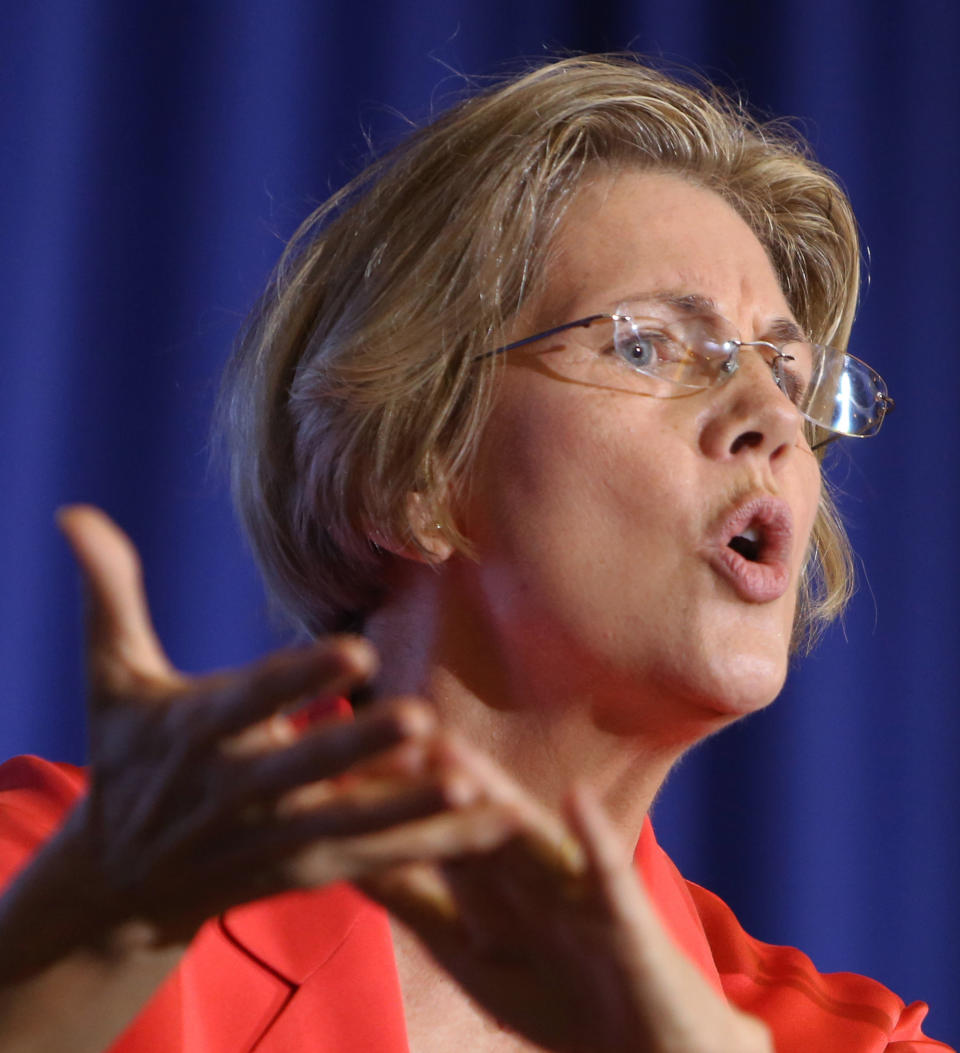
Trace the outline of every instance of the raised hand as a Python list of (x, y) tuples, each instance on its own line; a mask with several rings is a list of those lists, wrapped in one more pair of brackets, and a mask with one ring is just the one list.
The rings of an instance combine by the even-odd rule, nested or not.
[(501, 847), (437, 865), (415, 864), (369, 876), (361, 886), (408, 924), (438, 960), (478, 1004), (507, 1027), (548, 1050), (569, 1053), (772, 1053), (773, 1045), (765, 1024), (729, 1005), (673, 943), (636, 875), (629, 852), (592, 792), (578, 786), (570, 795), (566, 817), (570, 834), (561, 853), (554, 852), (556, 819), (542, 813), (505, 774), (493, 772), (489, 761), (462, 743), (452, 744), (462, 770), (473, 771), (492, 799), (518, 811), (518, 833)]
[(88, 600), (90, 791), (0, 898), (0, 1046), (6, 1051), (95, 1053), (106, 1049), (174, 966), (203, 920), (231, 906), (274, 893), (359, 877), (389, 866), (488, 849), (513, 831), (513, 816), (476, 799), (475, 783), (438, 759), (438, 733), (431, 708), (415, 700), (397, 700), (350, 721), (331, 717), (301, 729), (288, 713), (306, 700), (337, 697), (370, 675), (376, 663), (371, 647), (358, 638), (340, 637), (272, 656), (242, 670), (190, 678), (172, 668), (151, 626), (137, 553), (125, 535), (100, 511), (82, 506), (65, 509), (58, 518), (84, 575)]
[(281, 652), (240, 671), (189, 678), (172, 668), (151, 626), (137, 554), (126, 536), (99, 510), (78, 505), (61, 512), (60, 523), (84, 574), (88, 600), (90, 790), (60, 834), (74, 864), (84, 867), (90, 916), (105, 930), (135, 921), (138, 938), (158, 943), (187, 941), (205, 918), (237, 903), (294, 888), (314, 887), (397, 863), (481, 847), (504, 835), (506, 820), (487, 806), (469, 810), (471, 788), (465, 780), (435, 764), (428, 746), (436, 730), (431, 708), (412, 699), (378, 707), (352, 721), (330, 718), (299, 732), (287, 712), (306, 700), (346, 693), (375, 670), (375, 654), (363, 639), (334, 637), (304, 649)]

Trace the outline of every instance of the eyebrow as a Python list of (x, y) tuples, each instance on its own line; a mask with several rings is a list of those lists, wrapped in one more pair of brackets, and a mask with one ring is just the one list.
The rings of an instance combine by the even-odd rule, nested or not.
[[(656, 290), (639, 293), (622, 298), (614, 305), (610, 306), (611, 311), (624, 304), (654, 303), (670, 307), (685, 317), (704, 314), (722, 315), (718, 305), (712, 298), (694, 293), (687, 294), (669, 290)], [(766, 327), (764, 334), (781, 343), (809, 340), (807, 336), (799, 324), (790, 318), (780, 317), (773, 319)]]
[(776, 318), (768, 325), (767, 332), (781, 343), (800, 342), (807, 342), (809, 338), (800, 326), (795, 321), (785, 318)]

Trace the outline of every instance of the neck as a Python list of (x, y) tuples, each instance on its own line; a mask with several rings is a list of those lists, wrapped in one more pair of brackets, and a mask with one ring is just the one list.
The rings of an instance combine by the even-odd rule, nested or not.
[(598, 793), (626, 839), (634, 843), (657, 792), (681, 750), (650, 741), (643, 735), (624, 736), (597, 726), (592, 698), (565, 696), (561, 704), (539, 705), (534, 701), (525, 705), (493, 705), (475, 696), (447, 669), (437, 668), (428, 691), (445, 725), (452, 727), (489, 754), (534, 796), (559, 813), (572, 784), (586, 781)]
[(540, 801), (559, 813), (574, 782), (588, 782), (599, 795), (627, 843), (636, 843), (645, 817), (670, 769), (686, 748), (728, 722), (705, 710), (690, 719), (676, 717), (685, 710), (655, 685), (621, 685), (598, 671), (563, 661), (531, 633), (525, 641), (511, 636), (508, 647), (488, 623), (468, 614), (462, 605), (444, 603), (440, 577), (429, 570), (411, 578), (368, 620), (366, 631), (382, 658), (373, 693), (380, 698), (413, 693), (433, 703), (444, 726), (455, 731), (486, 753)]

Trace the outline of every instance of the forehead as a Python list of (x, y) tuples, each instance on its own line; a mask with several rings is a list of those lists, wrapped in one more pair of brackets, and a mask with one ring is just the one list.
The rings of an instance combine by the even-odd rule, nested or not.
[(613, 310), (620, 303), (654, 297), (710, 301), (745, 332), (768, 325), (770, 319), (792, 317), (768, 254), (741, 216), (716, 193), (677, 174), (629, 170), (616, 173), (602, 172), (587, 179), (569, 205), (552, 243), (544, 277), (544, 293), (535, 307), (536, 324), (558, 324), (589, 313)]

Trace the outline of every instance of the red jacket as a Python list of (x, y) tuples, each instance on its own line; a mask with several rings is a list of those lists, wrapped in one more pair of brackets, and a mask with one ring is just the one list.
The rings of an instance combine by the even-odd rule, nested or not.
[[(339, 1053), (408, 1053), (401, 1000), (389, 928), (384, 912), (345, 884), (320, 891), (283, 895), (232, 910), (204, 925), (182, 962), (110, 1053)], [(906, 1008), (898, 997), (875, 981), (850, 973), (820, 974), (802, 951), (762, 943), (745, 934), (728, 907), (715, 895), (684, 880), (645, 823), (635, 862), (667, 928), (712, 984), (733, 1003), (763, 1019), (773, 1031), (777, 1053), (931, 1053), (951, 1048), (923, 1036), (920, 1026), (928, 1007), (919, 1001)], [(0, 888), (57, 826), (84, 787), (83, 770), (23, 756), (0, 766)]]

